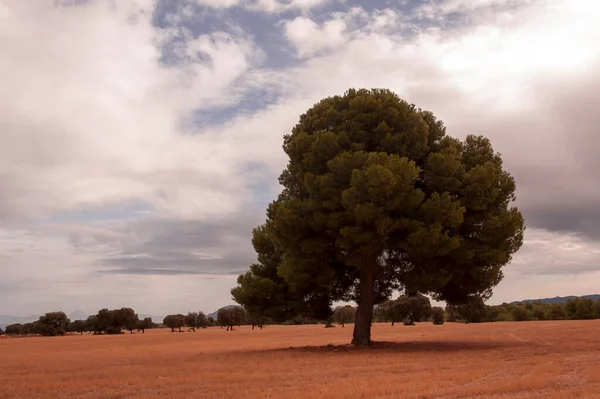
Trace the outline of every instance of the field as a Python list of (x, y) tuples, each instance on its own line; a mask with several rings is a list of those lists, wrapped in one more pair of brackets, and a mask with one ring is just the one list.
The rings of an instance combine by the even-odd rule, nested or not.
[(541, 322), (465, 324), (448, 323), (442, 326), (423, 323), (413, 327), (376, 324), (373, 328), (374, 339), (381, 342), (372, 348), (360, 349), (347, 346), (353, 327), (325, 329), (321, 326), (270, 326), (261, 331), (243, 327), (233, 332), (212, 328), (196, 332), (174, 333), (159, 329), (142, 334), (111, 336), (72, 336), (52, 338), (0, 338), (0, 398), (342, 398), (585, 398), (600, 397), (600, 321), (567, 321), (563, 322)]

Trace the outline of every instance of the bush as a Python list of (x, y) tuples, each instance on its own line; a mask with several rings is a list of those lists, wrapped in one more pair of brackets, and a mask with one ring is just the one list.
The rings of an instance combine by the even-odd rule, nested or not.
[(501, 312), (503, 313), (499, 313), (496, 319), (496, 321), (501, 322), (514, 321), (514, 320), (511, 314), (506, 312)]
[(438, 307), (433, 307), (432, 310), (432, 321), (434, 325), (440, 325), (444, 324), (445, 319), (444, 318), (444, 311), (442, 308)]

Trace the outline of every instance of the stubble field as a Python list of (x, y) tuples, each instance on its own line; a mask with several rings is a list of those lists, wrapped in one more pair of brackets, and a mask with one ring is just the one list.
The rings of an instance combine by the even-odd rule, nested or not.
[(495, 323), (469, 325), (450, 323), (438, 327), (426, 322), (413, 327), (376, 324), (373, 328), (374, 339), (382, 342), (369, 349), (347, 347), (353, 327), (325, 329), (321, 326), (270, 326), (261, 331), (243, 327), (233, 332), (212, 328), (196, 332), (174, 333), (160, 329), (142, 334), (111, 336), (72, 336), (52, 338), (0, 338), (0, 398), (351, 398), (585, 398), (600, 397), (600, 321), (595, 321)]

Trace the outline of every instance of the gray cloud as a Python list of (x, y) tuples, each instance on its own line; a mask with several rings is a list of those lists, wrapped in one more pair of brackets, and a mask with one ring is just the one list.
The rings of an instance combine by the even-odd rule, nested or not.
[[(264, 211), (235, 214), (226, 219), (200, 221), (196, 220), (150, 219), (127, 223), (120, 234), (114, 234), (109, 247), (117, 249), (109, 255), (98, 259), (94, 263), (99, 266), (101, 273), (175, 275), (189, 274), (208, 275), (235, 275), (244, 272), (252, 262), (256, 261), (256, 255), (250, 243), (252, 229), (264, 221)], [(79, 250), (88, 250), (80, 244), (86, 239), (80, 235), (76, 245)]]
[[(133, 267), (129, 267), (125, 268), (115, 269), (102, 270), (97, 273), (106, 274), (139, 275), (158, 275), (168, 276), (191, 275), (206, 275), (210, 276), (211, 274), (199, 271), (189, 270), (172, 269), (168, 269)], [(215, 277), (206, 277), (210, 279)]]

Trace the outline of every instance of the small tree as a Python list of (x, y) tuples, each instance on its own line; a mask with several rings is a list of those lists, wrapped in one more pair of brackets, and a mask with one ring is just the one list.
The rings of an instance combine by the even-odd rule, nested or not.
[(169, 328), (171, 328), (171, 332), (174, 332), (176, 328), (181, 332), (181, 328), (185, 325), (185, 321), (186, 317), (184, 315), (180, 314), (175, 314), (171, 315), (167, 315), (163, 320), (163, 324)]
[(526, 305), (522, 304), (518, 304), (511, 308), (511, 314), (512, 316), (515, 321), (528, 321), (533, 319), (533, 315), (531, 311), (528, 309)]
[(196, 312), (188, 312), (188, 313), (185, 317), (185, 324), (188, 328), (188, 331), (193, 331), (195, 332), (197, 327), (199, 327), (198, 324), (198, 313)]
[(39, 318), (38, 322), (39, 333), (44, 336), (53, 336), (64, 335), (69, 331), (69, 327), (70, 321), (65, 313), (61, 311), (57, 312), (53, 312), (47, 313)]
[(7, 335), (24, 335), (24, 329), (23, 325), (19, 323), (14, 323), (16, 324), (7, 325), (5, 331)]
[(565, 305), (567, 316), (570, 319), (595, 319), (597, 316), (595, 305), (593, 300), (585, 298), (577, 298), (573, 299), (568, 299)]
[(231, 320), (231, 314), (228, 308), (222, 308), (217, 311), (217, 321), (221, 327), (227, 327), (226, 331), (230, 331), (230, 325), (232, 329), (233, 325), (233, 324)]
[(409, 325), (428, 319), (431, 315), (432, 307), (429, 298), (419, 293), (412, 294), (406, 294), (400, 297), (397, 301), (403, 304), (405, 311), (405, 318), (408, 322)]
[(115, 316), (115, 311), (105, 308), (98, 311), (97, 315), (93, 319), (94, 326), (93, 328), (95, 333), (100, 334), (100, 333), (111, 334), (117, 334), (121, 333), (122, 325), (119, 318)]
[(86, 321), (82, 320), (76, 320), (70, 323), (70, 331), (80, 333), (81, 336), (85, 330), (86, 331), (87, 330)]
[(532, 309), (532, 314), (534, 319), (537, 320), (546, 320), (547, 318), (546, 306), (541, 303), (534, 303)]
[(232, 331), (235, 325), (240, 326), (247, 321), (247, 314), (245, 310), (240, 306), (230, 306), (232, 307), (223, 308), (219, 309), (217, 313), (217, 319), (219, 324), (223, 327), (227, 327), (226, 330), (228, 331)]
[(87, 331), (94, 334), (94, 335), (103, 333), (102, 332), (98, 320), (98, 316), (96, 315), (89, 315), (85, 322), (86, 326), (86, 331)]
[(406, 319), (407, 315), (407, 310), (405, 301), (394, 300), (396, 301), (387, 301), (382, 304), (383, 316), (385, 321), (391, 322), (391, 325), (394, 326), (396, 322), (401, 322)]
[(433, 306), (431, 315), (433, 324), (436, 325), (440, 325), (444, 324), (444, 310), (440, 307), (434, 307)]
[(334, 321), (344, 327), (346, 323), (353, 323), (355, 318), (356, 309), (349, 305), (341, 306), (336, 308), (333, 313), (333, 317)]
[(474, 298), (466, 303), (457, 306), (458, 311), (462, 319), (466, 323), (478, 323), (486, 321), (488, 316), (486, 306), (482, 298), (478, 297), (479, 298)]
[(457, 305), (455, 305), (447, 304), (445, 310), (447, 317), (447, 321), (450, 322), (456, 322), (463, 321), (458, 309)]
[(28, 322), (30, 323), (25, 323), (23, 326), (23, 334), (26, 335), (30, 335), (39, 334), (40, 332), (39, 322)]
[(119, 329), (124, 328), (132, 334), (134, 329), (136, 329), (137, 324), (139, 320), (138, 316), (132, 308), (125, 308), (125, 307), (115, 311), (116, 318), (114, 326)]
[(200, 310), (197, 314), (197, 327), (200, 328), (207, 328), (208, 324), (209, 324), (206, 315), (201, 311)]
[(549, 306), (546, 311), (547, 313), (547, 319), (552, 320), (562, 320), (566, 319), (566, 313), (564, 304), (560, 303), (554, 303), (550, 305)]
[(215, 319), (211, 316), (210, 315), (207, 319), (208, 326), (215, 326), (216, 324), (216, 323)]
[(142, 320), (139, 320), (136, 325), (136, 329), (144, 334), (146, 329), (150, 329), (153, 327), (153, 323), (151, 317), (147, 317)]

